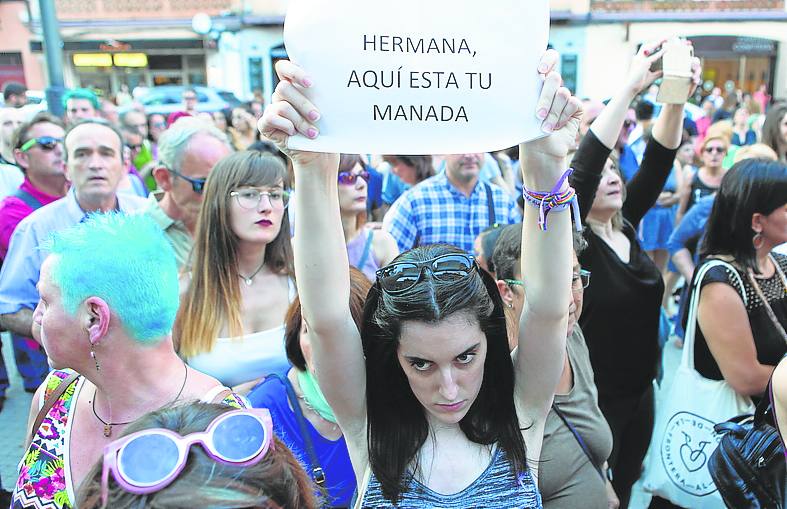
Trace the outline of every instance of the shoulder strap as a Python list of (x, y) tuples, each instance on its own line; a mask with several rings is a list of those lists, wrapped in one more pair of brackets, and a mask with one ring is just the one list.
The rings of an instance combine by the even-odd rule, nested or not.
[(596, 465), (586, 444), (576, 428), (572, 425), (563, 412), (559, 408), (553, 401), (552, 408), (564, 423), (574, 436), (580, 447), (587, 457), (590, 463), (598, 473), (605, 484), (607, 479), (600, 467)]
[(689, 308), (684, 337), (684, 344), (681, 363), (694, 370), (694, 344), (697, 322), (697, 317), (699, 298), (703, 280), (707, 272), (712, 268), (716, 266), (722, 266), (732, 273), (734, 278), (738, 281), (741, 291), (740, 293), (745, 306), (748, 304), (745, 288), (742, 280), (736, 269), (726, 262), (715, 258), (707, 260), (697, 270), (690, 293)]
[(30, 440), (32, 440), (49, 412), (58, 400), (72, 383), (81, 376), (77, 373), (73, 373), (66, 378), (62, 380), (59, 384), (46, 398), (42, 407), (39, 411), (30, 432)]
[(36, 210), (42, 207), (43, 203), (27, 191), (20, 188), (10, 195), (23, 201), (26, 205), (34, 210)]
[(487, 199), (488, 210), (489, 226), (495, 225), (496, 221), (496, 217), (494, 203), (493, 192), (490, 184), (485, 182), (484, 185), (486, 193)]
[(267, 376), (266, 381), (269, 379), (276, 379), (283, 385), (286, 391), (289, 402), (292, 407), (304, 441), (311, 466), (311, 473), (315, 482), (322, 491), (326, 493), (326, 475), (320, 464), (304, 417), (296, 394), (288, 378), (274, 373)]
[(357, 264), (357, 268), (360, 270), (363, 270), (363, 267), (366, 263), (369, 257), (371, 250), (373, 239), (373, 230), (368, 230), (368, 235), (364, 247), (362, 254)]

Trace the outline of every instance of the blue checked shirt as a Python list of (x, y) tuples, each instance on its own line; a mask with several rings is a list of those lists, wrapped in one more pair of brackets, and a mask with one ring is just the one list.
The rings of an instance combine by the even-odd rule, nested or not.
[[(478, 182), (469, 198), (454, 187), (443, 173), (430, 178), (405, 192), (390, 208), (384, 219), (384, 229), (391, 233), (396, 240), (401, 252), (420, 245), (443, 243), (454, 245), (469, 253), (473, 253), (473, 243), (478, 234), (491, 225), (486, 185)], [(496, 222), (500, 224), (510, 224), (522, 221), (514, 200), (499, 187), (489, 184), (491, 190)]]

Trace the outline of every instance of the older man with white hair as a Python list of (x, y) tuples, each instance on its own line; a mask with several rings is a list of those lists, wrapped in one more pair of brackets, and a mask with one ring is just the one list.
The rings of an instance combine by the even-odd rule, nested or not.
[(174, 248), (179, 269), (188, 263), (198, 216), (202, 203), (202, 190), (209, 173), (218, 161), (233, 152), (225, 134), (210, 124), (197, 118), (183, 117), (177, 121), (160, 136), (158, 144), (158, 161), (152, 172), (159, 189), (148, 197), (148, 203), (143, 212), (155, 220), (164, 231)]

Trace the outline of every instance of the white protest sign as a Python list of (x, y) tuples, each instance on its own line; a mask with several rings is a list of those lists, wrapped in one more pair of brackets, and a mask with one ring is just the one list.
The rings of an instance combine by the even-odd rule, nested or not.
[(505, 148), (543, 135), (535, 111), (542, 83), (536, 68), (547, 46), (549, 29), (549, 0), (399, 0), (393, 3), (374, 0), (290, 0), (284, 28), (285, 45), (290, 59), (304, 69), (315, 85), (303, 91), (320, 111), (319, 136), (315, 141), (299, 135), (290, 138), (290, 148), (322, 152), (398, 154), (439, 154), (483, 152)]

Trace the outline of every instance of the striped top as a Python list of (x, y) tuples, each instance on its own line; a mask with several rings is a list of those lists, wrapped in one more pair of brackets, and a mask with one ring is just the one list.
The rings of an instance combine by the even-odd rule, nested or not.
[(380, 483), (372, 473), (363, 499), (362, 508), (429, 508), (438, 507), (448, 509), (471, 508), (501, 508), (542, 509), (541, 497), (534, 480), (529, 470), (520, 475), (518, 479), (512, 474), (511, 465), (503, 449), (496, 447), (492, 460), (487, 468), (473, 483), (458, 493), (446, 495), (435, 492), (414, 478), (410, 479), (404, 492), (396, 506), (383, 496)]

